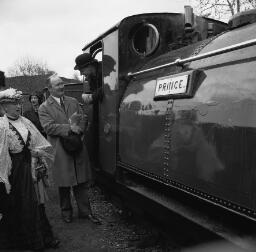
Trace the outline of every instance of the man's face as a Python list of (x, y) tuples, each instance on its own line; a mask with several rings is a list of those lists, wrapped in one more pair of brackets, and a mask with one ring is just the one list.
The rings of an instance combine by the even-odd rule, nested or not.
[(51, 84), (51, 88), (50, 86), (49, 90), (51, 94), (52, 95), (56, 97), (62, 97), (64, 94), (64, 83), (61, 81), (52, 81)]
[(87, 77), (96, 76), (96, 66), (94, 65), (89, 65), (81, 69), (80, 70), (80, 74), (85, 76)]

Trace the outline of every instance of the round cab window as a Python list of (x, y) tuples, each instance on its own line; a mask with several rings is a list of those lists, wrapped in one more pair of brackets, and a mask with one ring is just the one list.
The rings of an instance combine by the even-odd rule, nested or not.
[(137, 54), (138, 53), (140, 55), (146, 56), (154, 52), (156, 49), (159, 43), (159, 35), (158, 31), (156, 27), (150, 24), (145, 24), (143, 25), (137, 29), (133, 37), (132, 44), (133, 44), (133, 48)]

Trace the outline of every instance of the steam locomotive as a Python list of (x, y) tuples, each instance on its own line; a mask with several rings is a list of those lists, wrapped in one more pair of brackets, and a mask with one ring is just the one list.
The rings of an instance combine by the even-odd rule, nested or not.
[[(194, 15), (191, 7), (185, 6), (185, 14), (169, 13), (156, 13), (135, 15), (126, 18), (85, 46), (82, 50), (97, 58), (102, 58), (102, 87), (104, 91), (104, 99), (98, 104), (99, 116), (99, 131), (97, 136), (99, 141), (99, 151), (98, 156), (100, 164), (97, 179), (103, 184), (117, 188), (120, 184), (126, 189), (134, 190), (156, 202), (168, 203), (171, 197), (162, 198), (157, 193), (162, 187), (167, 192), (178, 192), (180, 198), (184, 197), (206, 203), (210, 208), (221, 209), (225, 212), (255, 222), (256, 218), (256, 157), (255, 153), (256, 135), (256, 9), (234, 15), (227, 24), (219, 21)], [(84, 87), (67, 85), (66, 93), (80, 99)], [(105, 55), (112, 57), (114, 64), (110, 64)], [(154, 190), (156, 197), (149, 197)], [(112, 191), (121, 194), (118, 189)]]

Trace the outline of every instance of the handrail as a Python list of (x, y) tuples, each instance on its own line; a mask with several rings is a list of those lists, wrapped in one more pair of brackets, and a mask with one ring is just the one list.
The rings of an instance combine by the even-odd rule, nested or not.
[(160, 69), (165, 67), (182, 65), (186, 63), (202, 59), (229, 52), (244, 48), (251, 46), (256, 45), (256, 39), (252, 39), (250, 40), (249, 40), (229, 46), (214, 50), (209, 52), (194, 56), (182, 59), (179, 58), (172, 62), (154, 67), (147, 69), (135, 72), (130, 72), (126, 75), (130, 76), (134, 76), (145, 73)]

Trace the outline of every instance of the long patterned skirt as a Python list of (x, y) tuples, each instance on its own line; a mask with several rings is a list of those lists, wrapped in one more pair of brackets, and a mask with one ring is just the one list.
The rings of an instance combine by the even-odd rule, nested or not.
[(44, 248), (54, 239), (51, 227), (45, 214), (44, 205), (39, 205), (36, 194), (34, 184), (31, 173), (31, 157), (30, 152), (25, 146), (22, 152), (15, 154), (11, 154), (12, 162), (12, 170), (9, 179), (11, 186), (11, 191), (8, 195), (4, 192), (3, 183), (0, 188), (0, 194), (3, 201), (1, 204), (3, 209), (0, 209), (3, 213), (0, 222), (0, 249), (6, 248), (25, 249), (39, 250)]

